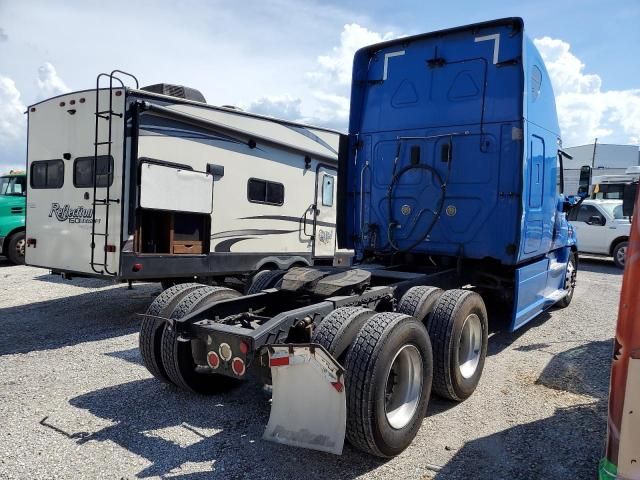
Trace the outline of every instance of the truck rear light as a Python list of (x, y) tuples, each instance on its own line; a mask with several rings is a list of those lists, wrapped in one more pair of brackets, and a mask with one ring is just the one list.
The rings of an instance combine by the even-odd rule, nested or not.
[(35, 112), (36, 110), (35, 106), (34, 108), (33, 106), (30, 110), (31, 112)]
[(106, 253), (107, 252), (112, 253), (116, 252), (116, 246), (114, 245), (105, 245), (104, 249)]
[(121, 96), (122, 95), (122, 91), (119, 90), (115, 92), (116, 97), (117, 96)]
[(79, 102), (81, 103), (85, 103), (85, 98), (83, 97), (81, 98), (80, 98)]
[(232, 357), (232, 350), (229, 344), (227, 343), (221, 343), (219, 347), (219, 353), (221, 358), (225, 361), (229, 361)]
[(242, 340), (241, 342), (240, 340), (240, 352), (244, 355), (246, 355), (249, 351), (250, 347), (248, 343), (246, 341)]
[(234, 373), (238, 376), (243, 376), (246, 370), (244, 361), (238, 357), (235, 357), (232, 362), (232, 369)]
[(133, 272), (137, 272), (141, 271), (143, 267), (142, 264), (138, 263), (137, 263), (132, 266), (132, 270)]
[(26, 242), (27, 246), (33, 246), (35, 249), (37, 242), (35, 238), (28, 238)]
[(220, 359), (217, 353), (215, 352), (209, 352), (207, 356), (207, 360), (208, 364), (212, 369), (216, 369), (218, 368), (220, 363)]
[(67, 104), (63, 101), (61, 101), (59, 104), (60, 107), (63, 107)]

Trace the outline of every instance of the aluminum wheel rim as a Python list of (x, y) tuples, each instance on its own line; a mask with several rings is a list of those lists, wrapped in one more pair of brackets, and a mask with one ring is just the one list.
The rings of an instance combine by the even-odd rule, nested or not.
[(568, 294), (571, 295), (573, 291), (575, 284), (575, 267), (572, 261), (570, 260), (569, 260), (567, 265), (566, 278), (566, 287), (564, 287), (568, 290)]
[(423, 376), (423, 366), (422, 357), (418, 349), (413, 345), (405, 345), (395, 355), (387, 374), (385, 385), (385, 412), (386, 418), (391, 427), (395, 429), (401, 429), (411, 422), (417, 409), (421, 397)]
[(16, 251), (20, 257), (24, 257), (25, 256), (25, 252), (26, 240), (24, 239), (20, 239), (16, 244)]
[(623, 247), (619, 248), (616, 254), (616, 257), (618, 261), (621, 265), (624, 265), (625, 261), (626, 251), (626, 247)]
[(479, 317), (475, 314), (470, 314), (466, 318), (461, 331), (458, 352), (458, 362), (460, 374), (466, 379), (471, 378), (476, 372), (480, 359), (482, 339), (482, 325)]

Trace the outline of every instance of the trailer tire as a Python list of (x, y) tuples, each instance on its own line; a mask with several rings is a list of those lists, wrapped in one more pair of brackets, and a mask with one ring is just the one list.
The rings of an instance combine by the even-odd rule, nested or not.
[(577, 268), (578, 268), (575, 255), (573, 252), (570, 252), (568, 261), (566, 274), (565, 281), (565, 289), (569, 289), (567, 295), (557, 302), (556, 306), (560, 308), (565, 308), (569, 306), (572, 300), (574, 293), (577, 274)]
[(456, 401), (461, 401), (469, 397), (478, 385), (483, 369), (487, 351), (488, 325), (487, 311), (482, 296), (469, 290), (453, 289), (444, 292), (435, 306), (428, 329), (433, 348), (434, 370), (433, 389), (439, 396)]
[(311, 342), (320, 344), (339, 361), (342, 363), (348, 351), (348, 348), (366, 321), (376, 313), (372, 310), (362, 307), (343, 307), (334, 310), (322, 320), (313, 333)]
[[(181, 388), (195, 393), (210, 394), (222, 392), (238, 384), (236, 379), (213, 373), (198, 371), (198, 366), (193, 358), (191, 341), (179, 341), (175, 328), (166, 327), (162, 335), (162, 363), (168, 377), (172, 383)], [(171, 315), (171, 319), (178, 320), (194, 310), (211, 303), (240, 296), (242, 295), (235, 290), (223, 287), (213, 287), (207, 286), (191, 292), (182, 298), (175, 307)]]
[(357, 335), (349, 350), (346, 361), (345, 381), (346, 385), (347, 409), (346, 437), (353, 446), (365, 452), (381, 457), (388, 458), (399, 454), (411, 443), (422, 424), (426, 411), (431, 390), (433, 366), (431, 345), (427, 331), (421, 321), (397, 312), (382, 312), (369, 318)]
[(262, 290), (276, 287), (278, 283), (282, 278), (286, 272), (285, 270), (261, 270), (252, 277), (251, 282), (247, 289), (246, 294), (249, 295), (261, 292)]
[(434, 308), (438, 300), (445, 291), (437, 287), (429, 286), (417, 286), (411, 288), (402, 296), (398, 305), (398, 312), (411, 316), (423, 322), (425, 327), (429, 328), (429, 321)]
[[(154, 318), (144, 317), (141, 323), (139, 338), (139, 350), (143, 360), (143, 364), (151, 374), (159, 380), (166, 383), (171, 383), (162, 364), (161, 347), (162, 335), (166, 326), (165, 322)], [(145, 314), (154, 316), (169, 317), (171, 313), (180, 299), (197, 288), (201, 288), (205, 286), (197, 283), (178, 284), (166, 290), (159, 294), (154, 300), (148, 308)]]

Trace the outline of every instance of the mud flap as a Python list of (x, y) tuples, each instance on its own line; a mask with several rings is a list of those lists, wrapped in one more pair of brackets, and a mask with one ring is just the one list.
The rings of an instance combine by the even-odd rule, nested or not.
[(275, 442), (298, 447), (308, 448), (341, 455), (344, 443), (346, 426), (346, 400), (343, 369), (337, 361), (322, 347), (316, 344), (282, 345), (269, 347), (269, 364), (271, 369), (273, 386), (271, 414), (263, 438)]

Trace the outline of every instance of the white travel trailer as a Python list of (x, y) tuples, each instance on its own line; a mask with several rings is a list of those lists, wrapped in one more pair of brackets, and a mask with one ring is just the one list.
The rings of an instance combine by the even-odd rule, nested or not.
[[(96, 89), (68, 93), (28, 107), (28, 175), (26, 263), (70, 276), (98, 276), (123, 281), (148, 280), (164, 281), (232, 275), (264, 269), (285, 269), (292, 266), (330, 263), (335, 251), (336, 179), (340, 133), (333, 131), (205, 104), (203, 94), (190, 88), (163, 84), (142, 88), (127, 88), (120, 79), (127, 73), (116, 71), (98, 76)], [(106, 78), (109, 87), (101, 88)]]

